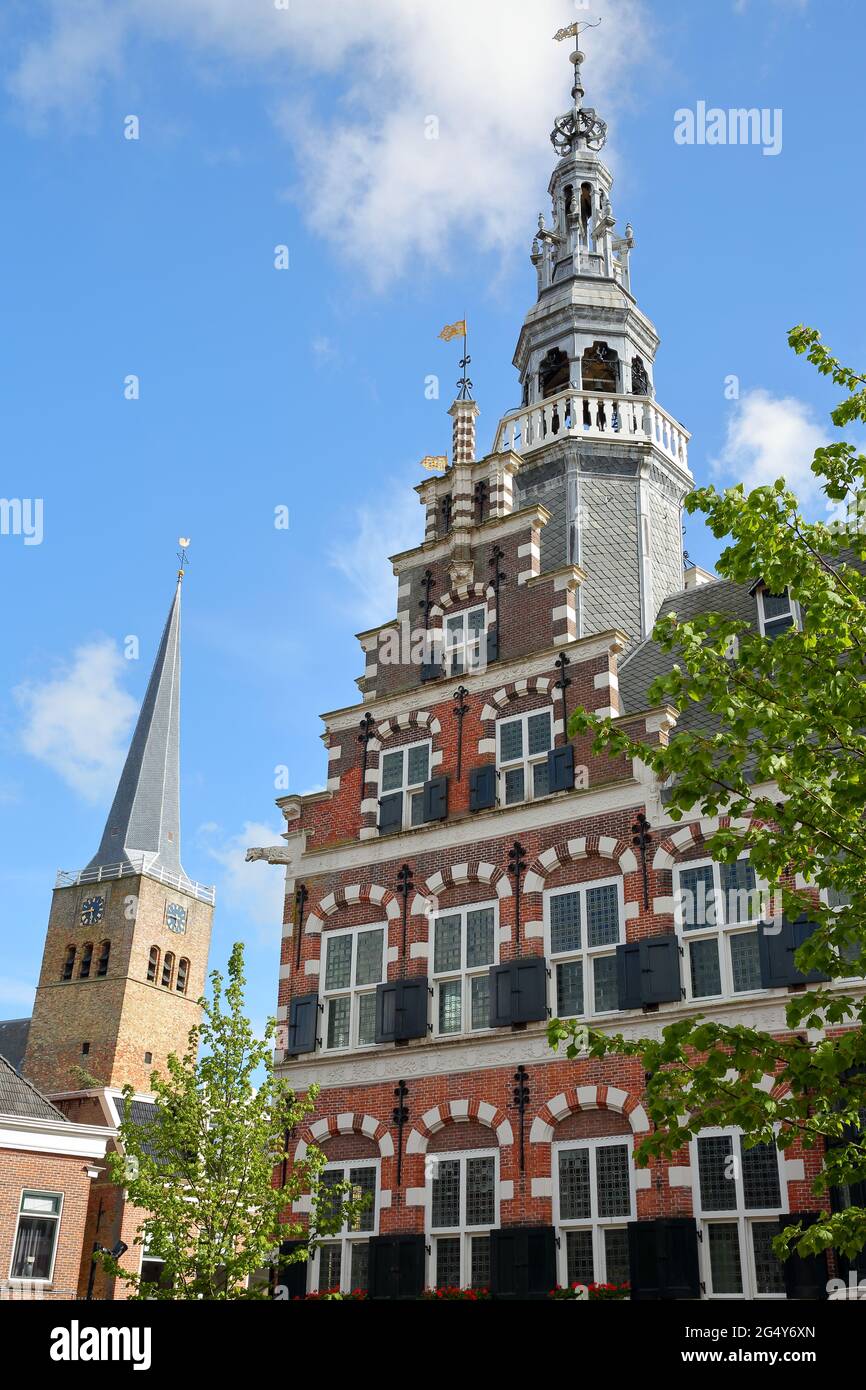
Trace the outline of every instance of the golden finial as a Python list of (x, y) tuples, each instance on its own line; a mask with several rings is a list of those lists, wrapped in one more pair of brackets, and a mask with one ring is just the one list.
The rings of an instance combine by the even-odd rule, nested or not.
[(191, 543), (190, 539), (181, 537), (177, 540), (180, 547), (178, 554), (180, 562), (180, 568), (178, 572), (178, 580), (182, 581), (188, 560), (187, 550)]

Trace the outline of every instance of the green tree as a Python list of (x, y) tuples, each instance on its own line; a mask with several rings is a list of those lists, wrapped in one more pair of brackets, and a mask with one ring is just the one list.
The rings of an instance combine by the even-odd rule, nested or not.
[[(161, 1287), (144, 1283), (104, 1253), (100, 1258), (106, 1270), (135, 1285), (134, 1297), (173, 1299), (230, 1299), (267, 1297), (267, 1285), (246, 1286), (249, 1277), (274, 1264), (281, 1241), (309, 1238), (307, 1248), (313, 1250), (321, 1236), (338, 1231), (344, 1221), (356, 1219), (363, 1202), (354, 1201), (345, 1184), (327, 1187), (319, 1182), (325, 1159), (320, 1149), (310, 1144), (303, 1160), (290, 1166), (286, 1156), (290, 1136), (313, 1110), (318, 1088), (312, 1087), (301, 1101), (272, 1071), (274, 1023), (269, 1021), (263, 1039), (257, 1039), (244, 1011), (243, 945), (235, 944), (229, 961), (227, 987), (218, 971), (212, 974), (212, 999), (201, 999), (202, 1020), (190, 1033), (184, 1057), (169, 1056), (166, 1075), (154, 1072), (151, 1079), (156, 1114), (144, 1124), (132, 1117), (133, 1088), (124, 1090), (124, 1118), (119, 1128), (119, 1151), (108, 1156), (113, 1181), (125, 1188), (130, 1202), (147, 1214), (135, 1243), (146, 1245), (150, 1257), (164, 1261)], [(315, 1194), (309, 1230), (285, 1220), (293, 1201), (308, 1190)], [(303, 1259), (306, 1251), (299, 1249), (290, 1259)]]
[[(803, 610), (803, 626), (770, 639), (721, 612), (683, 621), (672, 612), (657, 624), (653, 637), (671, 657), (671, 670), (652, 685), (649, 700), (680, 712), (696, 700), (715, 717), (711, 729), (675, 731), (661, 746), (650, 746), (582, 710), (571, 719), (570, 733), (592, 733), (594, 751), (641, 758), (667, 786), (671, 818), (726, 815), (749, 821), (749, 829), (720, 829), (708, 846), (715, 859), (730, 863), (747, 848), (758, 876), (774, 889), (798, 872), (815, 888), (831, 890), (836, 908), (814, 902), (808, 893), (785, 888), (780, 895), (788, 917), (806, 911), (819, 927), (798, 953), (797, 965), (829, 976), (832, 983), (790, 999), (784, 1037), (696, 1016), (665, 1027), (659, 1040), (630, 1041), (556, 1019), (550, 1026), (550, 1042), (573, 1056), (639, 1055), (648, 1076), (646, 1106), (654, 1128), (639, 1148), (638, 1162), (672, 1154), (705, 1126), (739, 1126), (750, 1143), (774, 1141), (783, 1151), (800, 1137), (807, 1147), (828, 1144), (824, 1170), (814, 1186), (821, 1207), (831, 1186), (866, 1182), (863, 1118), (866, 1113), (866, 1002), (833, 982), (866, 974), (866, 684), (866, 579), (858, 562), (866, 560), (866, 458), (849, 442), (840, 440), (817, 450), (811, 467), (842, 520), (809, 522), (783, 479), (755, 490), (700, 488), (685, 500), (688, 513), (703, 513), (714, 536), (727, 542), (716, 568), (722, 577), (743, 584), (762, 579), (773, 594), (787, 589)], [(809, 1254), (832, 1246), (852, 1257), (866, 1245), (866, 1208), (854, 1205), (807, 1228), (792, 1219), (777, 1242), (777, 1252)], [(837, 428), (866, 421), (866, 379), (833, 359), (813, 328), (792, 329), (788, 343), (847, 393), (831, 417)], [(789, 1089), (770, 1095), (761, 1084), (767, 1073)]]

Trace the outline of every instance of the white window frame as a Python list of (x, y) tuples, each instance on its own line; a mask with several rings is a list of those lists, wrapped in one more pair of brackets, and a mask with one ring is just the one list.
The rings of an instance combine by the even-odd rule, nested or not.
[[(550, 966), (549, 995), (548, 1001), (552, 1017), (609, 1018), (618, 1011), (616, 1004), (611, 1010), (595, 1011), (594, 960), (599, 957), (615, 957), (617, 947), (626, 941), (626, 930), (623, 881), (620, 875), (565, 886), (544, 892), (543, 908), (545, 953)], [(588, 917), (585, 904), (587, 891), (608, 886), (616, 886), (619, 927), (618, 942), (591, 948), (588, 943)], [(554, 953), (552, 943), (551, 902), (555, 897), (578, 893), (581, 900), (581, 949)], [(583, 963), (583, 991), (584, 1011), (578, 1015), (560, 1015), (558, 1011), (557, 984), (557, 966), (579, 961)]]
[[(727, 921), (727, 904), (724, 900), (721, 876), (721, 865), (708, 856), (686, 860), (676, 864), (674, 870), (674, 911), (675, 927), (683, 948), (683, 979), (687, 1000), (737, 1000), (751, 998), (766, 992), (762, 984), (752, 990), (734, 991), (730, 941), (733, 936), (758, 932), (765, 915), (760, 912), (749, 920)], [(682, 871), (709, 867), (713, 867), (713, 888), (716, 911), (721, 901), (725, 920), (709, 925), (689, 927), (685, 920), (680, 885)], [(714, 995), (693, 994), (690, 943), (715, 938), (719, 954), (721, 991)], [(765, 904), (767, 900), (767, 884), (755, 874), (755, 892)], [(738, 856), (738, 862), (749, 859), (748, 852)]]
[[(749, 1208), (745, 1206), (742, 1172), (735, 1177), (736, 1206), (724, 1211), (703, 1211), (698, 1150), (698, 1140), (706, 1138), (731, 1136), (734, 1155), (739, 1160), (742, 1131), (734, 1126), (705, 1128), (689, 1142), (690, 1158), (693, 1175), (693, 1207), (700, 1234), (699, 1249), (700, 1276), (707, 1299), (715, 1301), (778, 1301), (786, 1299), (786, 1293), (758, 1293), (751, 1226), (777, 1220), (789, 1213), (788, 1192), (780, 1152), (776, 1149), (781, 1205), (767, 1208)], [(743, 1289), (742, 1293), (717, 1293), (713, 1291), (708, 1229), (712, 1225), (734, 1225), (738, 1227), (740, 1261)]]
[[(484, 642), (487, 630), (488, 614), (486, 603), (472, 606), (457, 613), (447, 612), (443, 619), (443, 646), (445, 670), (450, 677), (472, 673), (483, 669), (485, 662)], [(470, 642), (469, 633), (469, 617), (478, 613), (483, 614), (483, 622), (476, 638)], [(456, 623), (459, 619), (462, 625), (459, 637), (453, 641), (449, 625)], [(459, 657), (459, 662), (455, 664), (454, 658)]]
[(339, 1234), (324, 1236), (308, 1261), (308, 1292), (320, 1292), (321, 1246), (341, 1244), (340, 1292), (352, 1292), (351, 1265), (352, 1245), (368, 1242), (379, 1233), (379, 1224), (381, 1204), (381, 1161), (379, 1157), (371, 1157), (327, 1162), (322, 1172), (342, 1172), (344, 1181), (348, 1183), (350, 1169), (371, 1168), (375, 1170), (375, 1182), (372, 1207), (373, 1217), (372, 1229), (366, 1230), (351, 1230), (345, 1221)]
[[(476, 1036), (490, 1032), (489, 1023), (480, 1029), (462, 1026), (459, 1032), (441, 1032), (439, 1028), (440, 1010), (440, 985), (460, 979), (462, 983), (461, 1004), (461, 1024), (471, 1023), (471, 980), (488, 974), (492, 966), (498, 964), (500, 959), (499, 938), (499, 899), (469, 904), (451, 910), (445, 909), (430, 915), (428, 944), (430, 977), (433, 988), (433, 1033), (436, 1038), (456, 1038), (472, 1034)], [(466, 917), (469, 912), (493, 909), (493, 959), (488, 965), (473, 967), (468, 967), (466, 963), (467, 951), (467, 938)], [(459, 970), (437, 972), (435, 968), (435, 929), (437, 919), (461, 916), (461, 962)]]
[[(534, 767), (547, 761), (549, 751), (555, 747), (554, 713), (549, 704), (518, 715), (503, 715), (496, 722), (496, 761), (498, 792), (498, 803), (501, 807), (522, 805), (537, 800), (546, 799), (550, 793), (546, 792), (536, 798), (534, 792)], [(529, 755), (528, 724), (529, 719), (544, 714), (550, 719), (550, 748), (541, 754)], [(501, 753), (501, 732), (504, 726), (516, 722), (522, 722), (522, 736), (523, 756), (517, 759), (503, 760)], [(506, 801), (507, 774), (522, 769), (524, 777), (524, 797), (519, 801)]]
[[(759, 628), (761, 635), (767, 637), (773, 637), (789, 630), (799, 630), (801, 626), (801, 614), (799, 604), (791, 598), (789, 590), (785, 588), (784, 595), (788, 599), (789, 609), (793, 622), (785, 628), (780, 625), (785, 615), (777, 615), (773, 618), (767, 619), (765, 611), (765, 595), (771, 592), (766, 585), (762, 585), (757, 592)], [(783, 595), (772, 594), (775, 598)]]
[[(377, 986), (387, 980), (388, 952), (388, 924), (380, 922), (322, 932), (322, 960), (320, 984), (323, 1007), (322, 1034), (322, 1052), (331, 1054), (344, 1053), (375, 1047), (375, 1042), (363, 1043), (358, 1042), (359, 1015), (360, 1011), (359, 1001), (362, 996), (375, 995)], [(382, 967), (380, 980), (371, 984), (357, 985), (355, 981), (357, 966), (357, 941), (361, 934), (371, 931), (382, 931)], [(349, 986), (330, 989), (326, 986), (329, 941), (346, 936), (352, 937), (352, 950)], [(329, 1047), (328, 1042), (330, 1004), (334, 999), (350, 997), (349, 1026), (349, 1043), (343, 1047)]]
[[(622, 1135), (559, 1141), (551, 1144), (551, 1168), (553, 1192), (553, 1221), (559, 1241), (557, 1256), (558, 1281), (561, 1287), (568, 1287), (567, 1234), (574, 1231), (591, 1231), (593, 1256), (594, 1283), (608, 1283), (605, 1232), (610, 1229), (627, 1229), (629, 1222), (637, 1220), (636, 1190), (633, 1135)], [(628, 1214), (602, 1218), (597, 1213), (597, 1154), (599, 1149), (612, 1146), (626, 1147), (628, 1151), (629, 1187), (630, 1210)], [(562, 1151), (589, 1149), (589, 1176), (592, 1214), (590, 1218), (564, 1218), (561, 1213), (559, 1170), (559, 1156)]]
[[(426, 1288), (436, 1288), (437, 1250), (439, 1240), (460, 1239), (460, 1267), (461, 1271), (459, 1287), (466, 1288), (471, 1285), (471, 1242), (474, 1237), (489, 1237), (500, 1225), (501, 1191), (499, 1149), (491, 1148), (438, 1153), (428, 1156), (428, 1164), (455, 1161), (461, 1161), (460, 1190), (460, 1213), (458, 1227), (433, 1227), (433, 1173), (427, 1184), (425, 1223), (428, 1246)], [(494, 1200), (493, 1221), (488, 1225), (468, 1226), (466, 1221), (467, 1197), (466, 1169), (468, 1160), (492, 1158), (494, 1163)]]
[[(59, 1244), (65, 1194), (61, 1191), (25, 1187), (20, 1190), (18, 1207), (10, 1254), (9, 1283), (17, 1285), (38, 1285), (45, 1288), (52, 1284)], [(56, 1214), (42, 1214), (54, 1222), (54, 1236), (49, 1273), (44, 1277), (37, 1277), (22, 1275), (13, 1275), (20, 1225), (22, 1217), (37, 1217), (38, 1213), (24, 1212), (22, 1207), (26, 1195), (55, 1199), (59, 1199), (59, 1208)]]
[[(379, 794), (380, 798), (388, 797), (399, 793), (403, 796), (402, 813), (402, 830), (417, 829), (424, 822), (420, 821), (413, 826), (412, 811), (414, 801), (421, 796), (426, 781), (433, 777), (433, 751), (431, 738), (391, 749), (385, 748), (380, 752), (380, 766), (379, 773), (380, 783)], [(423, 782), (409, 784), (407, 781), (410, 751), (424, 746), (428, 748), (427, 777)], [(403, 754), (402, 779), (400, 786), (385, 790), (382, 786), (385, 758), (399, 753)]]

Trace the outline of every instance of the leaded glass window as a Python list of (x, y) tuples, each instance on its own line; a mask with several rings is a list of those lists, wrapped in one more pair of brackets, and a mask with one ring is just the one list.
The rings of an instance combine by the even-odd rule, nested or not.
[(761, 989), (757, 926), (761, 919), (764, 902), (752, 865), (746, 856), (730, 864), (718, 864), (708, 861), (677, 866), (675, 881), (675, 907), (678, 926), (683, 935), (687, 959), (686, 975), (690, 997), (694, 999), (728, 997)]
[(384, 978), (385, 927), (372, 927), (325, 933), (323, 939), (325, 958), (324, 978), (325, 1044), (327, 1050), (336, 1050), (375, 1043), (375, 988)]
[(423, 824), (423, 785), (430, 779), (431, 757), (431, 743), (427, 741), (381, 754), (379, 796), (393, 795), (399, 792), (403, 792), (403, 828), (407, 829)]
[(497, 961), (496, 909), (493, 905), (469, 907), (433, 919), (433, 969), (437, 1032), (442, 1035), (452, 1035), (489, 1028), (490, 986), (488, 968)]
[(432, 1177), (428, 1217), (432, 1251), (431, 1272), (436, 1287), (487, 1288), (490, 1281), (490, 1250), (489, 1231), (499, 1225), (497, 1189), (497, 1152), (491, 1151), (443, 1155), (432, 1158)]
[(547, 796), (549, 789), (547, 754), (553, 748), (552, 716), (550, 709), (498, 721), (498, 766), (500, 773), (500, 795), (506, 805)]
[(560, 891), (555, 889), (546, 895), (545, 906), (550, 955), (552, 959), (554, 994), (551, 1005), (557, 1017), (565, 1018), (606, 1013), (618, 1009), (616, 949), (623, 939), (621, 880), (600, 883), (590, 883)]
[(626, 1282), (628, 1278), (628, 1242), (627, 1225), (633, 1215), (631, 1143), (622, 1139), (602, 1139), (557, 1145), (555, 1150), (557, 1178), (553, 1212), (560, 1232), (560, 1281), (567, 1281), (570, 1285), (597, 1282)]
[(698, 1171), (698, 1194), (695, 1211), (701, 1223), (703, 1276), (709, 1297), (763, 1298), (782, 1297), (785, 1292), (783, 1270), (772, 1249), (772, 1241), (780, 1229), (779, 1219), (762, 1219), (755, 1214), (770, 1211), (781, 1214), (785, 1205), (784, 1189), (780, 1175), (778, 1151), (774, 1143), (763, 1143), (747, 1148), (740, 1132), (702, 1134), (693, 1142)]
[[(320, 1175), (319, 1212), (321, 1216), (334, 1215), (345, 1195), (352, 1201), (363, 1203), (351, 1224), (345, 1223), (339, 1235), (327, 1237), (310, 1261), (311, 1289), (317, 1292), (366, 1290), (368, 1285), (369, 1239), (378, 1229), (378, 1164), (373, 1162), (330, 1163)], [(334, 1191), (338, 1186), (344, 1190), (340, 1194)]]

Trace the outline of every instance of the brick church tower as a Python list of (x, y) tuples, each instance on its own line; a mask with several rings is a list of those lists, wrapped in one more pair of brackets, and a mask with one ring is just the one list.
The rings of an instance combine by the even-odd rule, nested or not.
[(286, 866), (286, 907), (280, 969), (278, 1070), (298, 1090), (318, 1083), (317, 1114), (294, 1142), (299, 1155), (312, 1140), (325, 1149), (327, 1181), (347, 1181), (372, 1197), (361, 1221), (285, 1272), (296, 1292), (365, 1287), (376, 1297), (416, 1296), (426, 1287), (483, 1287), (503, 1297), (545, 1296), (554, 1284), (631, 1281), (634, 1297), (784, 1297), (786, 1284), (770, 1248), (781, 1215), (809, 1201), (806, 1169), (815, 1156), (761, 1145), (744, 1155), (735, 1182), (719, 1182), (742, 1140), (736, 1132), (699, 1138), (672, 1161), (638, 1169), (633, 1149), (649, 1129), (640, 1059), (568, 1060), (548, 1047), (548, 1018), (576, 1018), (635, 1037), (711, 1003), (730, 1018), (782, 1030), (792, 956), (774, 973), (755, 919), (705, 923), (693, 937), (675, 914), (675, 892), (686, 883), (755, 885), (750, 865), (714, 866), (705, 845), (720, 822), (673, 823), (659, 787), (642, 761), (593, 755), (590, 737), (568, 735), (569, 714), (578, 706), (612, 718), (639, 740), (666, 742), (677, 720), (674, 710), (650, 707), (647, 691), (667, 659), (649, 635), (660, 610), (728, 606), (759, 623), (756, 593), (683, 568), (681, 503), (690, 486), (686, 431), (655, 399), (657, 334), (633, 297), (631, 228), (617, 235), (601, 117), (583, 104), (582, 54), (575, 52), (572, 107), (555, 122), (551, 222), (541, 219), (532, 248), (538, 295), (522, 326), (515, 357), (524, 400), (498, 424), (490, 453), (476, 457), (476, 406), (467, 383), (455, 405), (451, 466), (417, 487), (426, 520), (423, 543), (391, 558), (397, 582), (396, 614), (359, 638), (366, 658), (359, 703), (324, 714), (329, 779), (323, 793), (281, 798), (286, 847), (249, 850), (248, 858)]
[(196, 1002), (204, 991), (214, 900), (214, 892), (189, 880), (180, 863), (179, 767), (181, 572), (130, 747), (98, 851), (82, 871), (58, 874), (22, 1073), (44, 1092), (53, 1095), (82, 1089), (82, 1072), (109, 1089), (129, 1084), (146, 1093), (153, 1069), (164, 1070), (169, 1052), (184, 1052), (187, 1035), (199, 1016)]

